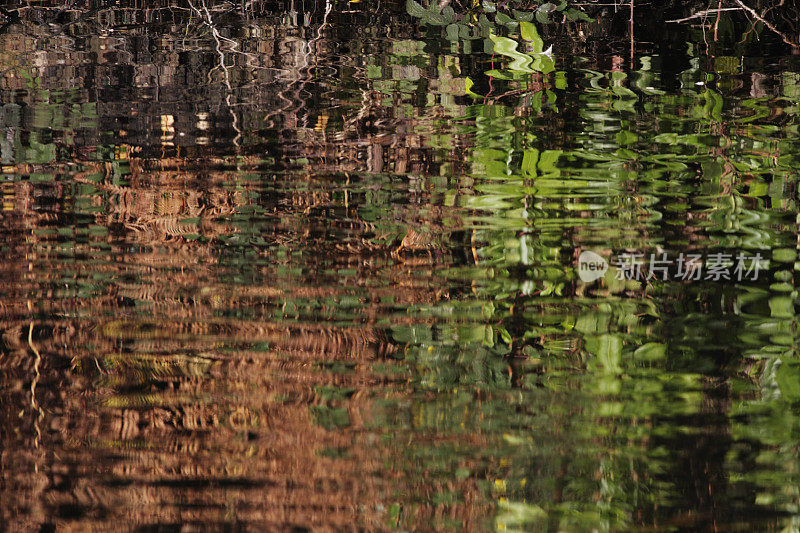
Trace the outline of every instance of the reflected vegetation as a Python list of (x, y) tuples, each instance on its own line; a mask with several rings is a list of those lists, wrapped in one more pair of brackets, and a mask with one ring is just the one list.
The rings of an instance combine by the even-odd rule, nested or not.
[[(8, 12), (0, 37), (0, 250), (5, 263), (0, 288), (0, 520), (9, 530), (194, 528), (424, 530), (799, 530), (800, 526), (800, 369), (795, 312), (797, 296), (800, 57), (769, 31), (744, 37), (728, 18), (717, 44), (696, 28), (680, 27), (638, 42), (631, 62), (627, 42), (599, 41), (613, 15), (549, 26), (521, 19), (507, 36), (492, 33), (493, 49), (478, 49), (480, 22), (455, 30), (421, 25), (405, 4), (354, 2), (240, 10), (229, 5), (147, 3), (86, 11), (41, 7)], [(767, 260), (757, 281), (616, 280), (613, 266), (602, 282), (587, 284), (577, 278), (576, 257), (587, 249), (609, 259), (623, 253), (759, 253)]]

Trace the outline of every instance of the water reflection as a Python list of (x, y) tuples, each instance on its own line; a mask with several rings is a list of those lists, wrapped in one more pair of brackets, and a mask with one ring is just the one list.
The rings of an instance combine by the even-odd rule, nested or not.
[[(795, 315), (798, 74), (796, 60), (770, 66), (757, 58), (718, 58), (709, 65), (690, 45), (679, 72), (653, 54), (626, 71), (604, 57), (558, 56), (556, 73), (515, 82), (485, 77), (493, 58), (458, 53), (401, 25), (386, 34), (373, 15), (353, 6), (349, 12), (247, 18), (215, 11), (208, 20), (170, 9), (103, 11), (43, 25), (23, 17), (0, 35), (3, 204), (2, 346), (1, 517), (10, 528), (106, 528), (124, 523), (133, 528), (232, 524), (257, 528), (476, 529), (760, 529), (797, 526), (797, 404), (800, 394)], [(574, 260), (583, 249), (607, 256), (629, 250), (760, 252), (769, 262), (759, 281), (727, 282), (578, 282)]]

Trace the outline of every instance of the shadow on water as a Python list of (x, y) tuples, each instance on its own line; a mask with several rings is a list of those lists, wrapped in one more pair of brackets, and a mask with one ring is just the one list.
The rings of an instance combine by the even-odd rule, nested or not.
[[(798, 529), (800, 360), (796, 350), (797, 190), (800, 78), (798, 58), (764, 36), (763, 52), (708, 52), (699, 33), (672, 32), (656, 43), (641, 42), (633, 65), (623, 54), (627, 43), (582, 41), (555, 34), (554, 72), (508, 77), (499, 55), (469, 53), (397, 16), (402, 6), (296, 4), (273, 11), (161, 4), (86, 11), (39, 8), (6, 12), (0, 43), (0, 153), (2, 177), (0, 308), (0, 517), (9, 529), (199, 528), (596, 530)], [(624, 253), (698, 255), (706, 268), (711, 254), (760, 254), (756, 275), (715, 279), (625, 279), (616, 260)], [(612, 263), (604, 278), (588, 284), (579, 279), (576, 260), (590, 250)]]

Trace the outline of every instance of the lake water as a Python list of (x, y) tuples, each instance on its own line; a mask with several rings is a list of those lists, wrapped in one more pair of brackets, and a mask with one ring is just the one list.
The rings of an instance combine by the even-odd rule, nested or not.
[[(188, 8), (103, 10), (81, 13), (40, 10), (11, 21), (0, 34), (0, 221), (0, 520), (9, 531), (170, 530), (655, 530), (796, 531), (800, 525), (800, 364), (797, 317), (800, 58), (764, 36), (764, 45), (713, 51), (697, 30), (637, 43), (631, 62), (625, 37), (599, 45), (581, 33), (542, 33), (546, 47), (553, 43), (553, 72), (510, 76), (505, 55), (471, 52), (416, 24), (402, 6), (352, 3), (322, 8), (247, 16), (213, 10), (205, 20)], [(581, 282), (578, 258), (586, 251), (598, 270), (610, 265), (601, 280)], [(643, 259), (640, 280), (620, 260)]]

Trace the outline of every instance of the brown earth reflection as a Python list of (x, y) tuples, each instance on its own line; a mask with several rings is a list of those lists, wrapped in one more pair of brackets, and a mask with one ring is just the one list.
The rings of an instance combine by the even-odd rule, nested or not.
[[(292, 102), (273, 115), (290, 144), (266, 146), (274, 161), (309, 157), (315, 171), (269, 176), (263, 156), (225, 154), (231, 148), (256, 154), (264, 148), (243, 146), (241, 132), (278, 105), (301, 75), (294, 38), (276, 40), (262, 39), (245, 59), (258, 75), (236, 97), (248, 105), (224, 110), (213, 95), (220, 85), (200, 83), (212, 92), (181, 103), (179, 94), (214, 71), (202, 67), (208, 43), (197, 43), (188, 63), (180, 60), (173, 46), (187, 42), (168, 38), (148, 62), (134, 57), (147, 47), (123, 37), (92, 37), (85, 43), (97, 52), (96, 59), (38, 25), (24, 25), (2, 36), (3, 61), (10, 66), (1, 83), (11, 97), (5, 109), (12, 137), (4, 155), (3, 245), (5, 258), (0, 326), (3, 342), (1, 521), (12, 531), (58, 525), (74, 530), (238, 523), (261, 529), (386, 527), (384, 503), (405, 482), (386, 471), (380, 429), (368, 426), (375, 397), (403, 397), (406, 377), (384, 364), (397, 349), (380, 324), (388, 298), (397, 306), (433, 303), (447, 297), (432, 278), (435, 245), (416, 246), (402, 235), (384, 235), (354, 214), (364, 192), (347, 187), (353, 172), (423, 169), (408, 156), (420, 142), (398, 132), (373, 140), (358, 133), (370, 111), (362, 106), (333, 140), (300, 115)], [(225, 250), (220, 238), (233, 242), (252, 218), (263, 226), (247, 258)], [(443, 215), (401, 207), (396, 223), (435, 232)], [(324, 276), (321, 268), (352, 269), (341, 284)], [(477, 522), (485, 516), (472, 506), (447, 511)], [(337, 301), (352, 300), (352, 311), (338, 317)], [(131, 82), (139, 99), (125, 100), (127, 82)], [(267, 187), (246, 177), (247, 171), (266, 178)], [(101, 92), (114, 90), (113, 101), (99, 101)], [(43, 40), (57, 46), (47, 53), (38, 47)], [(279, 269), (305, 264), (299, 274)], [(234, 280), (245, 269), (248, 281)]]
[[(272, 232), (265, 232), (250, 275), (264, 282), (243, 284), (221, 281), (232, 269), (221, 260), (217, 238), (235, 233), (228, 219), (248, 203), (246, 185), (237, 191), (225, 186), (236, 181), (236, 173), (184, 171), (175, 160), (150, 161), (128, 156), (130, 148), (121, 147), (114, 159), (128, 164), (127, 185), (114, 185), (104, 164), (80, 164), (86, 170), (70, 175), (69, 185), (41, 185), (19, 180), (5, 189), (4, 237), (8, 252), (3, 279), (5, 296), (1, 311), (4, 352), (4, 471), (14, 465), (3, 486), (3, 518), (14, 530), (67, 520), (71, 528), (158, 524), (240, 522), (264, 526), (376, 527), (388, 493), (402, 490), (384, 468), (379, 431), (365, 427), (375, 396), (400, 397), (405, 377), (375, 372), (374, 363), (386, 360), (397, 349), (378, 324), (388, 297), (397, 305), (431, 304), (447, 296), (432, 288), (430, 249), (414, 260), (413, 242), (372, 245), (370, 225), (353, 219), (334, 229), (349, 236), (343, 244), (315, 234), (313, 210), (332, 203), (330, 188), (309, 175), (308, 190), (277, 195), (266, 217), (276, 222)], [(280, 258), (298, 253), (325, 256), (325, 262), (355, 270), (350, 286), (315, 283), (314, 260), (309, 260), (310, 271), (295, 279), (274, 273)], [(353, 313), (337, 318), (335, 302), (346, 299), (357, 300)], [(373, 288), (368, 282), (377, 275), (391, 281)], [(14, 175), (30, 174), (30, 167), (13, 167)], [(415, 222), (435, 229), (436, 220)], [(80, 222), (73, 221), (80, 201)]]

